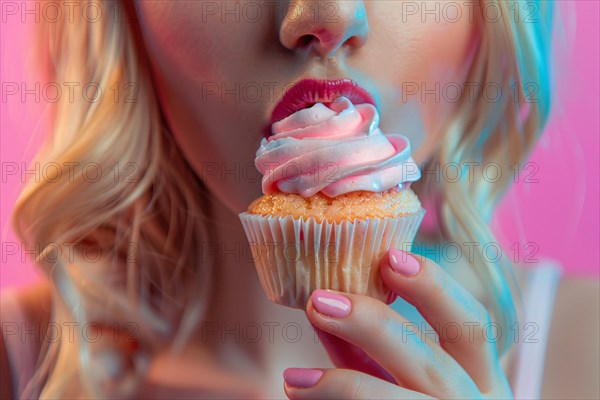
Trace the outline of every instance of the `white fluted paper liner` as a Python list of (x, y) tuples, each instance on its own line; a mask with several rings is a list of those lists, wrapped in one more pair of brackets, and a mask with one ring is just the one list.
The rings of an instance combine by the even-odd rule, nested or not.
[(389, 292), (385, 287), (379, 275), (379, 263), (390, 248), (399, 248), (409, 250), (425, 212), (423, 208), (420, 213), (414, 213), (396, 218), (354, 220), (338, 223), (318, 222), (312, 217), (308, 219), (276, 216), (265, 216), (243, 212), (239, 216), (248, 239), (256, 268), (263, 288), (268, 298), (274, 302), (296, 308), (305, 308), (310, 294), (316, 289), (328, 289), (358, 294), (365, 294), (383, 301), (387, 300)]

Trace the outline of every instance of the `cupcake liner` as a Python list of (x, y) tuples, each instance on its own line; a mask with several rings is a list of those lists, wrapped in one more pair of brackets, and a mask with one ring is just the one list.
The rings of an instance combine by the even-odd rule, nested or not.
[(420, 212), (408, 214), (398, 218), (345, 220), (340, 223), (318, 222), (312, 217), (307, 219), (254, 214), (243, 212), (239, 216), (248, 240), (261, 284), (269, 300), (287, 306), (304, 309), (311, 293), (316, 289), (327, 289), (358, 294), (365, 294), (386, 302), (390, 292), (384, 285), (379, 275), (379, 262), (391, 247), (409, 250), (425, 212), (422, 208)]

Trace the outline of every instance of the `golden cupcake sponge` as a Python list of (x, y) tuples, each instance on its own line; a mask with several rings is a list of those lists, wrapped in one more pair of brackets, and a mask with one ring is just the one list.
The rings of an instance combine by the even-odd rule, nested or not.
[(263, 195), (252, 202), (248, 208), (248, 212), (252, 214), (268, 215), (284, 217), (290, 215), (295, 219), (300, 217), (307, 219), (313, 216), (318, 224), (324, 219), (331, 223), (340, 223), (344, 220), (354, 221), (354, 219), (382, 218), (394, 218), (408, 214), (421, 212), (421, 204), (416, 194), (409, 188), (398, 191), (396, 187), (384, 192), (356, 191), (340, 195), (334, 198), (328, 197), (320, 192), (307, 198), (296, 194), (278, 193)]

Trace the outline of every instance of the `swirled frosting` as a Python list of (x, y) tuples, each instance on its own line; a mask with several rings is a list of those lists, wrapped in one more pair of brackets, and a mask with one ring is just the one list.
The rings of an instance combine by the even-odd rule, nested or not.
[(255, 165), (263, 176), (262, 189), (264, 194), (279, 192), (292, 193), (307, 197), (319, 192), (331, 197), (359, 190), (382, 192), (397, 186), (402, 189), (422, 176), (417, 164), (410, 156), (411, 150), (409, 141), (405, 136), (397, 134), (384, 134), (379, 128), (379, 115), (376, 108), (370, 104), (355, 104), (343, 96), (328, 104), (318, 103), (309, 108), (302, 109), (272, 125), (272, 135), (268, 138), (263, 138), (256, 154)]

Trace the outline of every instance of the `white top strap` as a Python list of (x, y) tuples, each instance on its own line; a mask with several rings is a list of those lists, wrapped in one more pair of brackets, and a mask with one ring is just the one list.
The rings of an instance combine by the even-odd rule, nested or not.
[(524, 295), (524, 320), (519, 323), (519, 340), (515, 363), (513, 393), (516, 399), (540, 399), (546, 349), (552, 314), (558, 283), (562, 274), (562, 268), (559, 264), (549, 261), (545, 261), (529, 271)]

